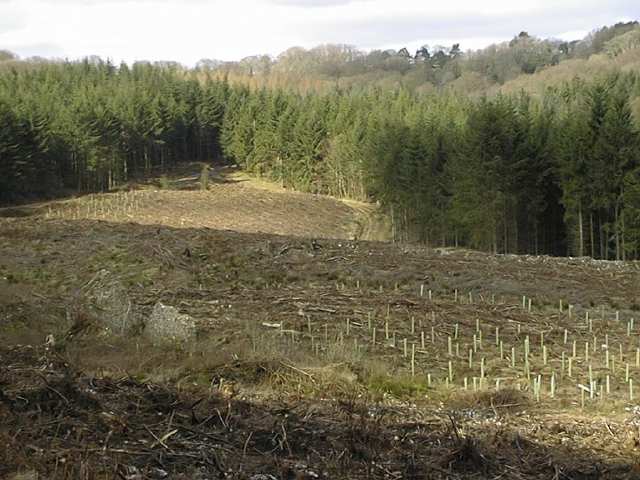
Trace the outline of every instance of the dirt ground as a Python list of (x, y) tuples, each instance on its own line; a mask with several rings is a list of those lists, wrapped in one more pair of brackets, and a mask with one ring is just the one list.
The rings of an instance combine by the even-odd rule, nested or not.
[[(2, 210), (0, 216), (0, 478), (230, 478), (259, 480), (328, 478), (555, 478), (559, 479), (640, 478), (640, 409), (634, 400), (633, 381), (640, 378), (636, 357), (640, 340), (640, 288), (640, 264), (542, 257), (506, 256), (362, 240), (385, 237), (384, 221), (375, 218), (375, 206), (289, 192), (231, 171), (214, 171), (207, 191), (198, 190), (197, 176), (187, 171), (127, 191)], [(100, 320), (102, 313), (87, 291), (98, 275), (107, 275), (122, 287), (116, 302), (128, 305), (143, 325), (157, 302), (173, 306), (196, 321), (199, 338), (189, 343), (154, 345), (141, 335), (108, 334)]]
[(358, 238), (364, 240), (389, 240), (388, 227), (381, 221), (382, 217), (374, 215), (376, 207), (366, 203), (350, 200), (341, 200), (326, 196), (305, 194), (282, 188), (275, 184), (248, 176), (238, 169), (230, 167), (210, 168), (207, 190), (201, 189), (199, 166), (190, 164), (164, 176), (145, 183), (136, 183), (125, 187), (119, 192), (109, 194), (93, 195), (67, 201), (38, 204), (21, 208), (0, 209), (0, 214), (19, 216), (45, 212), (47, 218), (90, 219), (121, 222), (130, 220), (143, 225), (161, 225), (179, 228), (207, 228), (249, 233), (260, 233), (314, 238)]

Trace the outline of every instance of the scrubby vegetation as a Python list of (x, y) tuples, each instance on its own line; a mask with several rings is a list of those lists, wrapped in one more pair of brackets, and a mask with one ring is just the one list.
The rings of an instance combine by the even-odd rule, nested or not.
[[(432, 249), (420, 245), (352, 240), (355, 203), (289, 191), (251, 179), (231, 168), (212, 170), (208, 190), (201, 187), (202, 166), (198, 164), (165, 173), (162, 190), (154, 177), (129, 189), (0, 210), (0, 476), (19, 474), (52, 479), (146, 477), (257, 479), (265, 478), (494, 478), (547, 479), (559, 472), (570, 478), (634, 478), (636, 463), (640, 361), (638, 315), (640, 273), (638, 263), (489, 254), (459, 249)], [(196, 330), (186, 341), (160, 337), (152, 327), (159, 302), (192, 320)]]

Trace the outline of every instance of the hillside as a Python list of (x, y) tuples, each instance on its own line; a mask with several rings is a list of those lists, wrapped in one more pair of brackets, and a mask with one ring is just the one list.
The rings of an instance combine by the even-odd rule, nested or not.
[[(585, 259), (502, 255), (355, 239), (385, 233), (373, 206), (287, 191), (230, 170), (213, 170), (207, 191), (202, 191), (192, 168), (126, 190), (1, 210), (0, 219), (0, 476), (17, 479), (16, 471), (34, 478), (208, 478), (258, 479), (367, 478), (636, 478), (638, 461), (637, 399), (640, 374), (638, 351), (640, 308), (640, 264)], [(150, 333), (158, 301), (191, 317), (195, 330), (176, 342)]]

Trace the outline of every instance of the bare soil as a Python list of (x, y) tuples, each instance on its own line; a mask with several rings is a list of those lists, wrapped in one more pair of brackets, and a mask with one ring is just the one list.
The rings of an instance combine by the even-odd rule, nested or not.
[[(285, 191), (230, 171), (216, 171), (207, 191), (198, 190), (197, 175), (185, 170), (167, 178), (131, 190), (0, 211), (0, 478), (235, 478), (239, 479), (418, 478), (640, 478), (640, 413), (633, 396), (633, 381), (640, 378), (636, 357), (640, 341), (640, 311), (640, 265), (636, 263), (499, 255), (361, 240), (387, 235), (374, 206)], [(137, 314), (145, 319), (159, 300), (195, 318), (200, 338), (194, 345), (150, 346), (143, 337), (106, 335), (83, 287), (104, 269), (121, 282)], [(524, 342), (529, 342), (528, 368), (524, 362)], [(541, 393), (534, 392), (538, 377), (542, 383)]]

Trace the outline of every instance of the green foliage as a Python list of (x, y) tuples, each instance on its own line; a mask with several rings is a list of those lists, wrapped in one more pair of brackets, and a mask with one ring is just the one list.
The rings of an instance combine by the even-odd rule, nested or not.
[(391, 376), (383, 373), (372, 375), (368, 380), (368, 389), (374, 393), (385, 394), (401, 399), (413, 397), (417, 395), (424, 395), (428, 390), (425, 379), (418, 379), (405, 376)]
[(208, 190), (209, 186), (209, 165), (207, 164), (203, 164), (201, 170), (200, 176), (199, 177), (200, 189), (204, 191)]
[[(382, 89), (335, 88), (325, 93), (304, 94), (276, 89), (253, 89), (166, 67), (143, 64), (116, 67), (99, 61), (71, 63), (45, 64), (17, 70), (0, 70), (0, 201), (51, 194), (65, 188), (83, 191), (110, 189), (137, 173), (162, 171), (181, 161), (223, 159), (297, 190), (379, 202), (391, 217), (396, 241), (419, 241), (434, 246), (461, 245), (504, 253), (519, 253), (588, 255), (607, 259), (638, 258), (640, 238), (639, 197), (640, 141), (631, 101), (640, 94), (640, 78), (635, 72), (613, 75), (590, 82), (576, 80), (536, 98), (522, 93), (475, 99), (447, 91), (419, 94), (402, 88)], [(523, 32), (506, 47), (516, 62), (540, 64), (529, 54), (548, 47)], [(434, 50), (423, 54), (423, 64), (439, 58), (443, 69), (458, 60), (458, 53), (446, 60)], [(201, 187), (208, 186), (208, 171), (202, 170)], [(328, 67), (324, 70), (341, 79), (344, 73)]]
[(3, 120), (0, 129), (0, 202), (18, 198), (53, 194), (62, 188), (86, 191), (110, 189), (136, 174), (148, 172), (156, 168), (163, 170), (182, 160), (211, 160), (221, 155), (218, 140), (228, 87), (224, 82), (210, 82), (204, 85), (194, 80), (186, 79), (174, 69), (141, 64), (117, 68), (107, 62), (86, 60), (78, 63), (49, 63), (0, 71), (0, 116)]
[(167, 175), (161, 175), (158, 180), (158, 184), (161, 190), (167, 190), (171, 188), (171, 182), (168, 177)]

